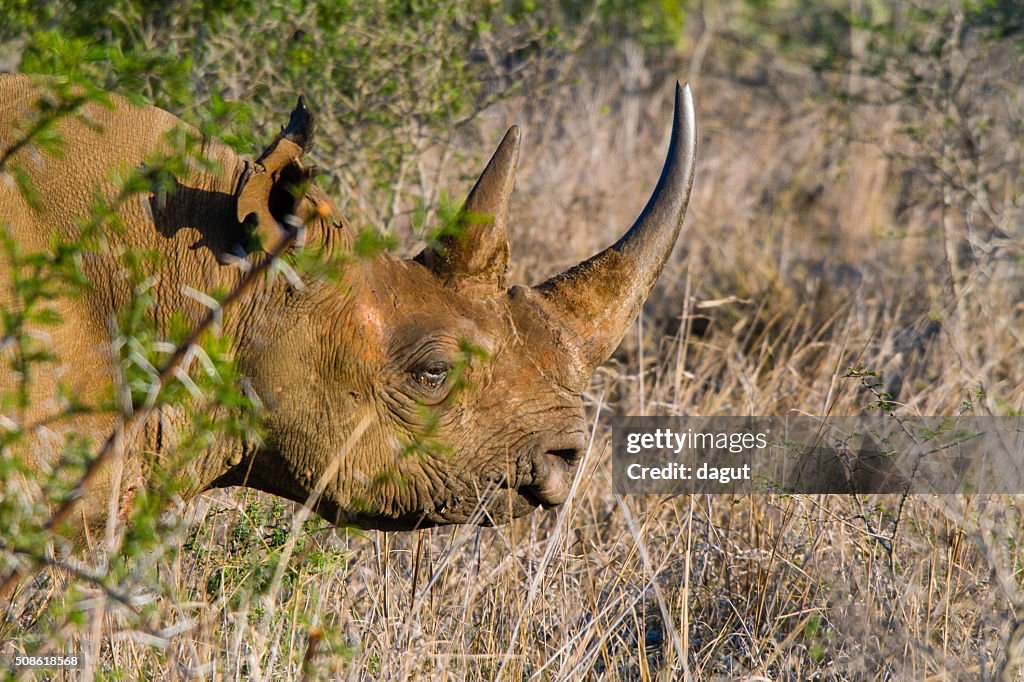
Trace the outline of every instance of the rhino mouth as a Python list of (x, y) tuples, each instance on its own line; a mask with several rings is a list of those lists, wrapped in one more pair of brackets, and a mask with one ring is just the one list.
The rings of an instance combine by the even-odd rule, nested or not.
[(454, 524), (470, 524), (482, 526), (504, 525), (513, 519), (527, 515), (539, 507), (550, 509), (564, 504), (568, 498), (581, 458), (582, 448), (573, 442), (554, 449), (537, 448), (522, 461), (516, 475), (499, 474), (490, 478), (485, 486), (473, 485), (473, 491), (461, 496), (454, 496), (435, 508), (395, 516), (360, 513), (344, 513), (341, 507), (322, 501), (316, 511), (339, 525), (352, 525), (366, 529), (395, 531), (421, 529)]
[(563, 505), (568, 498), (581, 457), (582, 450), (573, 443), (554, 449), (537, 448), (520, 465), (517, 475), (500, 474), (492, 478), (483, 490), (476, 488), (475, 494), (425, 517), (431, 525), (461, 524), (468, 523), (483, 526), (492, 526), (505, 524), (516, 518), (527, 515), (539, 507), (550, 509)]

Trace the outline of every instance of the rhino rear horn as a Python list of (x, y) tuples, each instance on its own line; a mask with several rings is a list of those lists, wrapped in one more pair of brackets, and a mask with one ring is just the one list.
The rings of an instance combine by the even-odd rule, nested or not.
[(452, 232), (440, 235), (436, 245), (426, 247), (416, 259), (430, 269), (440, 278), (456, 285), (477, 284), (496, 291), (504, 289), (509, 257), (506, 224), (510, 197), (514, 184), (520, 145), (520, 131), (516, 125), (509, 129), (467, 198)]
[(248, 169), (238, 188), (236, 196), (236, 215), (239, 222), (244, 223), (254, 217), (257, 221), (255, 232), (263, 249), (269, 251), (275, 247), (291, 227), (284, 224), (288, 216), (296, 213), (301, 197), (295, 195), (296, 190), (313, 177), (314, 169), (302, 167), (301, 158), (312, 146), (314, 137), (315, 117), (306, 105), (304, 97), (300, 96), (288, 122), (274, 140)]
[(575, 343), (571, 363), (578, 371), (583, 382), (611, 355), (636, 317), (663, 269), (676, 241), (686, 213), (694, 173), (696, 133), (692, 98), (689, 87), (676, 83), (673, 127), (667, 158), (659, 181), (645, 208), (629, 230), (614, 244), (587, 260), (533, 288), (554, 306), (557, 317)]

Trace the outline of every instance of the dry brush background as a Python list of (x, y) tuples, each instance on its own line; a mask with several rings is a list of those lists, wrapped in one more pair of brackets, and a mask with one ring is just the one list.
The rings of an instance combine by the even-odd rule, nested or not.
[[(665, 679), (984, 679), (1019, 679), (1024, 645), (1020, 497), (776, 496), (617, 497), (611, 493), (609, 415), (865, 414), (891, 396), (897, 415), (1009, 415), (1024, 412), (1024, 215), (1021, 211), (1024, 66), (1020, 45), (1008, 39), (946, 41), (944, 49), (872, 72), (865, 36), (851, 32), (851, 66), (830, 73), (810, 68), (807, 56), (744, 43), (742, 3), (694, 4), (678, 47), (659, 60), (628, 40), (538, 69), (525, 91), (492, 104), (411, 162), (408, 178), (429, 199), (443, 186), (459, 196), (508, 124), (520, 123), (525, 141), (510, 221), (514, 281), (536, 282), (614, 241), (641, 209), (661, 169), (675, 78), (690, 79), (697, 104), (699, 139), (696, 179), (684, 235), (641, 318), (612, 361), (599, 371), (586, 396), (595, 431), (574, 495), (558, 512), (539, 512), (501, 528), (458, 527), (396, 534), (334, 530), (317, 521), (294, 522), (299, 509), (247, 491), (210, 494), (180, 510), (159, 550), (137, 560), (137, 575), (159, 575), (159, 592), (123, 585), (135, 600), (131, 609), (85, 582), (69, 597), (67, 571), (42, 568), (6, 609), (0, 640), (43, 629), (52, 642), (97, 654), (96, 675), (164, 679)], [(376, 208), (339, 167), (340, 200), (357, 222), (376, 218), (404, 237), (411, 234), (408, 204)], [(81, 620), (41, 619), (49, 599), (84, 601)], [(329, 170), (345, 164), (320, 145), (317, 160)], [(951, 23), (923, 29), (948, 33)]]

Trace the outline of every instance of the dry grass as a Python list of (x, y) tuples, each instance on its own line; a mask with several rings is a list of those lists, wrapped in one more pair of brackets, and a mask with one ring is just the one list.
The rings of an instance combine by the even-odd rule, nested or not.
[[(1024, 371), (1021, 254), (1020, 177), (1010, 177), (998, 207), (1007, 217), (1005, 238), (976, 253), (955, 293), (949, 283), (942, 229), (968, 235), (971, 217), (960, 214), (944, 225), (940, 208), (911, 196), (901, 160), (875, 144), (852, 140), (868, 129), (889, 140), (900, 113), (886, 108), (864, 113), (852, 127), (807, 95), (800, 78), (755, 86), (709, 71), (695, 81), (701, 139), (696, 181), (685, 235), (641, 318), (614, 359), (598, 372), (587, 396), (595, 434), (572, 499), (556, 512), (539, 512), (500, 529), (461, 527), (389, 535), (290, 525), (294, 507), (272, 506), (253, 492), (206, 495), (186, 511), (187, 523), (152, 561), (172, 596), (144, 605), (146, 628), (113, 602), (91, 611), (91, 622), (73, 637), (85, 651), (101, 652), (100, 669), (148, 678), (299, 679), (306, 675), (343, 679), (676, 680), (686, 671), (696, 679), (1019, 679), (1024, 611), (1018, 538), (1023, 501), (1009, 496), (944, 497), (728, 496), (618, 498), (611, 493), (609, 414), (863, 414), (874, 398), (847, 370), (859, 365), (877, 372), (905, 415), (1019, 413), (1024, 407)], [(514, 100), (486, 113), (481, 138), (496, 141), (507, 122), (520, 121), (525, 133), (522, 167), (512, 208), (514, 280), (535, 282), (611, 242), (640, 210), (658, 174), (665, 145), (672, 79), (635, 63), (541, 101)], [(23, 617), (63, 576), (55, 571), (19, 597)], [(278, 575), (266, 558), (287, 551), (291, 559)]]

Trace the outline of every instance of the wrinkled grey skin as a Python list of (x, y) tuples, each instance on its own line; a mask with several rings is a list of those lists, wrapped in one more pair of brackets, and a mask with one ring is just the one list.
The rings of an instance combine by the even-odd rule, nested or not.
[[(509, 251), (504, 227), (519, 149), (519, 130), (511, 128), (467, 200), (461, 233), (407, 261), (388, 254), (349, 262), (339, 282), (307, 277), (300, 288), (282, 277), (260, 280), (225, 317), (225, 326), (249, 388), (263, 405), (263, 442), (218, 442), (182, 475), (187, 497), (216, 486), (246, 485), (308, 504), (331, 522), (385, 530), (470, 522), (493, 525), (565, 501), (588, 435), (580, 395), (594, 370), (614, 351), (657, 279), (681, 229), (692, 181), (695, 131), (690, 91), (679, 87), (670, 149), (662, 177), (643, 214), (617, 244), (537, 287), (509, 286), (505, 279)], [(352, 230), (314, 185), (297, 201), (283, 188), (309, 176), (300, 159), (312, 143), (312, 117), (301, 102), (287, 126), (254, 164), (213, 140), (204, 140), (202, 153), (220, 172), (199, 170), (180, 178), (174, 194), (126, 202), (120, 213), (128, 229), (110, 243), (157, 250), (163, 256), (153, 289), (157, 324), (164, 329), (176, 309), (198, 322), (205, 309), (183, 290), (231, 289), (243, 277), (232, 252), (255, 264), (267, 255), (259, 249), (239, 250), (255, 222), (265, 250), (285, 236), (290, 214), (306, 222), (305, 243), (337, 255), (352, 247)], [(60, 160), (23, 147), (10, 160), (24, 168), (44, 199), (41, 212), (30, 209), (12, 183), (0, 181), (0, 215), (25, 250), (46, 249), (51, 233), (73, 237), (97, 187), (112, 196), (111, 170), (137, 167), (162, 144), (160, 136), (180, 123), (168, 113), (115, 98), (113, 109), (90, 106), (85, 112), (93, 126), (71, 117), (60, 125), (69, 146)], [(58, 302), (65, 322), (50, 333), (63, 363), (58, 372), (85, 400), (96, 399), (111, 380), (109, 322), (132, 295), (116, 257), (100, 252), (85, 263), (93, 288), (82, 300)], [(126, 494), (143, 485), (174, 439), (175, 414), (165, 413), (145, 425), (129, 449), (122, 476), (107, 475), (81, 502), (81, 519), (89, 524), (104, 523), (112, 488)], [(0, 76), (0, 156), (8, 153), (32, 117), (41, 86), (22, 76)], [(53, 378), (34, 385), (33, 417), (52, 411)], [(112, 422), (97, 416), (73, 425), (104, 435)], [(1, 304), (10, 305), (7, 265), (0, 265)], [(0, 387), (13, 385), (6, 369), (0, 371)]]

